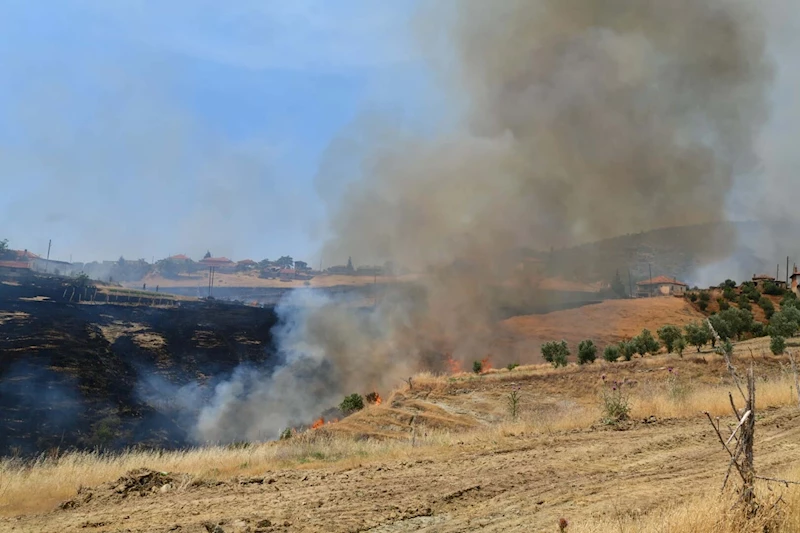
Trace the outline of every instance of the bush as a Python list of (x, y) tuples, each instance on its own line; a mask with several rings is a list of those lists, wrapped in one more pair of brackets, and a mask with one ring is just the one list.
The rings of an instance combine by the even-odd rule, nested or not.
[(677, 326), (671, 325), (665, 325), (657, 330), (657, 335), (666, 348), (668, 353), (673, 353), (675, 342), (682, 336), (682, 332)]
[(519, 363), (509, 363), (511, 364), (507, 365), (507, 369), (510, 371), (512, 371), (516, 368), (520, 366)]
[(769, 295), (778, 296), (782, 296), (786, 291), (775, 282), (768, 281), (764, 284), (763, 293)]
[(473, 362), (473, 365), (472, 369), (475, 374), (479, 374), (481, 373), (483, 369), (483, 365), (482, 361), (477, 360)]
[(709, 342), (711, 336), (709, 326), (704, 322), (698, 322), (696, 323), (691, 323), (685, 326), (686, 339), (689, 344), (697, 347), (697, 352), (699, 353), (702, 347)]
[(730, 279), (726, 279), (724, 283), (720, 287), (724, 289), (727, 288), (731, 289), (735, 289), (737, 286), (736, 282)]
[(603, 423), (612, 425), (628, 419), (631, 410), (629, 396), (625, 389), (626, 383), (614, 381), (610, 383), (606, 383), (602, 392), (602, 399)]
[(636, 348), (636, 352), (643, 356), (647, 353), (654, 355), (657, 354), (660, 349), (660, 345), (648, 329), (643, 329), (639, 336), (635, 337), (633, 340)]
[(763, 323), (759, 322), (754, 322), (751, 327), (751, 333), (753, 338), (757, 338), (766, 336), (766, 327)]
[(706, 302), (706, 303), (710, 302), (711, 297), (708, 291), (702, 291), (699, 296), (699, 300), (702, 302)]
[(768, 320), (774, 315), (775, 309), (774, 305), (771, 300), (763, 296), (759, 301), (759, 305), (764, 311), (765, 315)]
[(785, 307), (779, 312), (774, 314), (770, 321), (769, 330), (770, 336), (778, 336), (786, 338), (792, 337), (800, 328), (800, 310), (793, 307)]
[(770, 348), (774, 355), (781, 355), (785, 352), (786, 344), (786, 339), (779, 335), (771, 337)]
[(597, 350), (596, 346), (592, 340), (584, 340), (579, 343), (578, 350), (578, 363), (581, 365), (594, 362), (596, 358)]
[(725, 287), (723, 291), (723, 296), (725, 300), (731, 301), (735, 300), (737, 296), (735, 291), (734, 289), (729, 287)]
[(698, 304), (700, 311), (704, 312), (707, 310), (709, 303), (701, 300)]
[(603, 357), (605, 361), (612, 362), (616, 362), (620, 355), (620, 350), (618, 346), (613, 345), (609, 345), (604, 348)]
[(743, 294), (739, 297), (737, 304), (738, 302), (739, 309), (749, 311), (753, 310), (752, 309), (750, 301), (747, 295)]
[(562, 340), (559, 342), (554, 341), (543, 344), (541, 348), (542, 355), (545, 360), (550, 363), (556, 368), (560, 366), (567, 366), (567, 358), (570, 353), (566, 342)]
[(754, 319), (752, 313), (747, 310), (732, 308), (728, 310), (720, 313), (720, 318), (728, 325), (728, 336), (736, 336), (738, 340), (741, 340), (742, 336), (751, 330), (754, 323)]
[(682, 358), (684, 350), (685, 350), (687, 345), (685, 340), (683, 336), (680, 336), (675, 342), (674, 348), (676, 353)]
[(788, 291), (784, 296), (781, 301), (781, 308), (792, 307), (800, 309), (800, 302), (794, 292)]
[(632, 341), (621, 341), (619, 344), (619, 350), (625, 361), (629, 361), (632, 359), (633, 355), (637, 353), (637, 345)]
[(343, 401), (339, 406), (339, 409), (346, 414), (350, 414), (357, 411), (364, 409), (364, 401), (362, 396), (356, 393), (350, 395), (345, 397)]
[(726, 310), (730, 308), (730, 304), (729, 303), (726, 299), (722, 298), (718, 298), (717, 301), (720, 311), (722, 311)]
[[(712, 347), (715, 347), (716, 339), (712, 332), (716, 332), (720, 339), (725, 340), (729, 339), (731, 335), (731, 325), (723, 318), (722, 314), (713, 314), (708, 319), (713, 329), (710, 336), (710, 340), (712, 343)], [(727, 315), (731, 313), (726, 313)]]
[(688, 295), (691, 302), (697, 302), (698, 298), (697, 294), (693, 292)]

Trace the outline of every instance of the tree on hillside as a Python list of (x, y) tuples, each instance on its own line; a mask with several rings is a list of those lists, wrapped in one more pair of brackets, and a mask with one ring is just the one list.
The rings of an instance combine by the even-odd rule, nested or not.
[(740, 341), (744, 333), (751, 331), (754, 320), (751, 312), (747, 310), (731, 308), (718, 314), (720, 317), (728, 326), (728, 335), (731, 336), (735, 335)]
[(275, 263), (282, 268), (292, 268), (294, 264), (294, 259), (290, 256), (281, 256)]
[(541, 346), (541, 350), (544, 360), (550, 363), (557, 368), (560, 366), (567, 366), (567, 358), (570, 353), (566, 342), (562, 340), (559, 342), (551, 342), (545, 343)]
[(578, 363), (582, 365), (588, 363), (592, 363), (596, 360), (597, 348), (593, 341), (588, 339), (580, 342), (578, 348)]
[(774, 314), (770, 321), (769, 332), (771, 336), (780, 336), (786, 338), (794, 336), (800, 328), (800, 310), (794, 307), (785, 307), (779, 312)]
[(611, 288), (613, 292), (617, 297), (622, 298), (627, 297), (627, 292), (619, 274), (619, 270), (617, 269), (615, 276), (611, 283)]
[(687, 342), (692, 345), (697, 347), (698, 354), (700, 352), (702, 347), (709, 342), (711, 335), (707, 324), (703, 321), (698, 323), (691, 323), (685, 326), (686, 338)]
[(648, 329), (643, 329), (640, 334), (631, 341), (635, 344), (637, 353), (643, 356), (647, 353), (654, 355), (660, 350), (660, 345)]
[[(719, 314), (712, 314), (709, 318), (712, 327), (722, 341), (729, 339), (732, 333), (731, 330), (731, 325)], [(713, 334), (709, 337), (712, 343), (712, 347), (716, 347), (716, 339)]]
[(657, 330), (657, 334), (662, 343), (664, 343), (668, 353), (673, 353), (675, 342), (682, 336), (682, 332), (677, 326), (671, 325), (665, 325)]
[(0, 240), (0, 259), (4, 259), (5, 258), (11, 254), (10, 250), (8, 246), (8, 240), (6, 239), (2, 239), (4, 240)]

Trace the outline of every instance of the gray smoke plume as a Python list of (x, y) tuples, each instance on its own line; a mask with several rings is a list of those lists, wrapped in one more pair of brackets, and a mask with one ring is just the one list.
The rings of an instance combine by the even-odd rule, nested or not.
[(358, 160), (351, 159), (353, 152), (330, 152), (318, 178), (323, 188), (346, 168), (360, 172), (335, 199), (324, 258), (344, 263), (349, 255), (363, 265), (390, 262), (419, 274), (415, 282), (388, 289), (369, 314), (333, 302), (286, 311), (282, 349), (289, 354), (285, 365), (248, 395), (241, 379), (217, 394), (214, 409), (200, 424), (202, 435), (213, 440), (243, 432), (243, 426), (274, 433), (293, 418), (312, 416), (346, 394), (395, 384), (413, 370), (430, 364), (431, 355), (446, 352), (465, 363), (493, 353), (493, 324), (507, 301), (528, 294), (514, 249), (560, 247), (631, 232), (725, 219), (726, 199), (736, 180), (753, 176), (759, 162), (753, 144), (767, 117), (766, 95), (773, 72), (765, 51), (765, 25), (752, 2), (733, 0), (515, 0), (497, 2), (463, 0), (438, 6), (420, 17), (420, 32), (442, 86), (464, 110), (460, 128), (431, 140), (388, 129), (349, 132), (333, 145), (357, 147)]

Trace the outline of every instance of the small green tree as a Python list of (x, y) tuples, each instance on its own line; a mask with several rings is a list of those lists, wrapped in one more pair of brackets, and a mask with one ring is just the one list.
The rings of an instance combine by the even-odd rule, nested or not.
[(687, 346), (685, 338), (682, 336), (675, 341), (674, 348), (676, 353), (682, 358), (684, 350), (685, 350)]
[(660, 345), (648, 329), (643, 329), (639, 335), (633, 339), (634, 345), (635, 343), (637, 353), (643, 356), (647, 353), (654, 355), (657, 354), (660, 349)]
[(550, 363), (556, 368), (560, 366), (567, 366), (567, 358), (570, 353), (566, 342), (563, 340), (559, 342), (554, 341), (542, 344), (541, 350), (544, 360)]
[(637, 352), (637, 347), (636, 343), (632, 340), (626, 341), (624, 340), (619, 343), (619, 350), (625, 361), (630, 361)]
[(739, 341), (743, 335), (751, 330), (754, 321), (752, 313), (748, 310), (731, 308), (731, 309), (724, 311), (719, 314), (720, 318), (728, 325), (728, 336), (736, 336)]
[(345, 397), (339, 407), (339, 408), (343, 413), (348, 414), (364, 409), (364, 400), (362, 396), (358, 393), (354, 393)]
[(686, 325), (685, 328), (686, 339), (689, 344), (697, 347), (698, 354), (700, 352), (702, 347), (710, 341), (710, 330), (705, 322), (700, 322), (698, 323), (691, 323)]
[[(713, 329), (722, 340), (726, 340), (730, 338), (731, 334), (731, 328), (729, 323), (719, 314), (712, 314), (708, 319)], [(712, 344), (712, 347), (716, 347), (716, 338), (712, 333), (709, 338)]]
[(672, 325), (665, 325), (657, 330), (657, 335), (666, 348), (668, 353), (672, 353), (674, 350), (675, 342), (683, 335), (679, 327)]
[(800, 326), (800, 310), (793, 307), (784, 307), (781, 311), (774, 314), (770, 321), (769, 330), (770, 336), (778, 336), (788, 338), (796, 334)]
[(739, 309), (749, 311), (753, 310), (751, 305), (750, 300), (745, 294), (741, 294), (739, 298), (737, 303), (739, 307)]
[(593, 341), (588, 339), (580, 342), (578, 348), (578, 363), (581, 365), (594, 362), (596, 358), (597, 348)]
[(479, 374), (482, 372), (483, 368), (483, 364), (481, 361), (477, 360), (473, 362), (473, 371), (475, 374)]
[(786, 339), (779, 335), (771, 337), (770, 348), (774, 355), (780, 355), (785, 352), (786, 344)]
[(8, 240), (6, 239), (2, 239), (4, 240), (0, 240), (0, 260), (6, 259), (10, 254), (10, 250), (8, 246)]
[(764, 294), (776, 296), (782, 296), (786, 291), (775, 282), (768, 281), (764, 284), (764, 288), (763, 290)]
[(759, 301), (759, 305), (763, 310), (768, 321), (775, 313), (775, 309), (774, 305), (771, 300), (763, 296)]
[(724, 299), (729, 301), (733, 301), (737, 298), (734, 288), (729, 287), (725, 287), (723, 290), (723, 295)]
[(620, 355), (620, 351), (618, 346), (613, 345), (609, 345), (604, 348), (603, 357), (605, 361), (612, 362), (616, 362)]
[(710, 293), (707, 291), (701, 291), (699, 296), (699, 300), (702, 302), (706, 302), (706, 303), (710, 302), (711, 298)]

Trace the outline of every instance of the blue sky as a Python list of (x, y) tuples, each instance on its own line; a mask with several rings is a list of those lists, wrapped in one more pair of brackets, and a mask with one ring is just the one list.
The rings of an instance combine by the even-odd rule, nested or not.
[(7, 0), (0, 3), (0, 121), (0, 238), (9, 238), (11, 246), (45, 253), (48, 239), (53, 239), (53, 256), (60, 259), (147, 258), (183, 253), (197, 256), (209, 249), (216, 255), (258, 259), (286, 254), (312, 261), (324, 231), (324, 208), (314, 182), (320, 160), (332, 140), (364, 113), (381, 113), (411, 129), (431, 124), (439, 103), (424, 64), (416, 55), (411, 30), (416, 0), (386, 2), (306, 0), (281, 1), (241, 0), (230, 3), (200, 0), (144, 1), (66, 0), (53, 3)]

